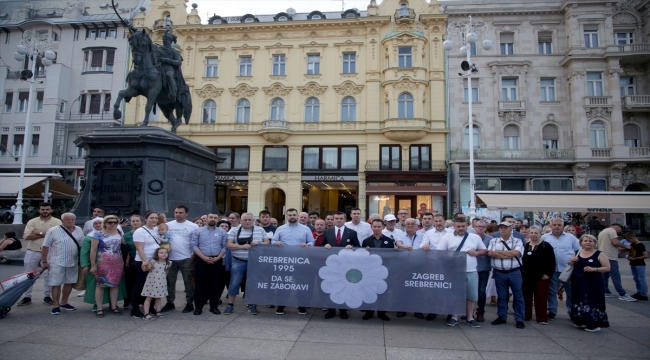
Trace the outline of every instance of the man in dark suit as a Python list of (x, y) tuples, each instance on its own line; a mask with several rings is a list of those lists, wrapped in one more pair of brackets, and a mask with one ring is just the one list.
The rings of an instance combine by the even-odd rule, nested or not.
[[(334, 214), (334, 227), (325, 230), (321, 246), (327, 249), (334, 247), (342, 247), (349, 249), (360, 246), (356, 231), (345, 227), (346, 214), (342, 212), (338, 212)], [(336, 309), (329, 308), (325, 315), (325, 319), (330, 319), (336, 315)], [(339, 309), (341, 319), (348, 319), (347, 309)]]
[[(384, 223), (381, 219), (376, 219), (372, 221), (371, 228), (373, 232), (373, 235), (363, 240), (362, 247), (365, 248), (390, 248), (395, 249), (395, 243), (393, 239), (382, 234), (382, 230), (384, 229)], [(371, 319), (374, 315), (375, 311), (371, 310), (367, 310), (362, 318), (363, 320), (367, 320)], [(385, 311), (377, 311), (378, 316), (381, 320), (388, 321), (390, 320)]]

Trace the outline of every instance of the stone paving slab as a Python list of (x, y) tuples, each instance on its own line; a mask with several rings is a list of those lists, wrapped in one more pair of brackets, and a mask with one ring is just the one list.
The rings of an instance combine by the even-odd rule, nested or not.
[[(259, 306), (260, 315), (255, 316), (247, 312), (242, 300), (238, 297), (233, 315), (215, 315), (205, 311), (202, 315), (182, 314), (183, 298), (176, 303), (177, 310), (165, 314), (164, 318), (150, 322), (130, 317), (124, 308), (122, 317), (108, 313), (100, 320), (74, 291), (69, 301), (79, 310), (55, 316), (49, 314), (50, 307), (42, 303), (42, 280), (34, 286), (33, 304), (23, 307), (14, 307), (6, 318), (0, 320), (0, 359), (90, 359), (185, 360), (228, 359), (389, 359), (528, 360), (633, 360), (650, 358), (650, 302), (625, 302), (612, 297), (607, 299), (608, 313), (612, 327), (595, 334), (573, 328), (561, 301), (557, 319), (545, 326), (529, 320), (525, 329), (516, 329), (510, 304), (508, 325), (491, 326), (489, 322), (496, 318), (496, 307), (486, 306), (486, 320), (479, 329), (469, 327), (462, 321), (455, 327), (445, 327), (445, 315), (439, 315), (435, 321), (416, 320), (410, 312), (405, 318), (397, 318), (394, 313), (388, 313), (392, 321), (384, 322), (376, 318), (364, 322), (361, 311), (349, 311), (350, 319), (344, 320), (337, 317), (325, 321), (322, 309), (308, 309), (307, 315), (299, 315), (296, 308), (287, 307), (283, 316), (275, 315), (275, 309)], [(621, 260), (622, 284), (632, 294), (634, 286), (627, 263)], [(22, 266), (0, 265), (0, 279), (23, 272)], [(179, 276), (177, 290), (180, 295), (184, 288)], [(650, 279), (650, 266), (646, 272)]]

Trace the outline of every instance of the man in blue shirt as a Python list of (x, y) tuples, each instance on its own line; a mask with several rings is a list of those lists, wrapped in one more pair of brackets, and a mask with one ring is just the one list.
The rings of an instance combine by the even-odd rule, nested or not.
[(218, 302), (221, 295), (217, 291), (222, 288), (221, 283), (223, 279), (222, 273), (224, 269), (222, 260), (226, 252), (227, 233), (216, 225), (220, 215), (211, 213), (208, 216), (208, 224), (194, 231), (191, 236), (191, 247), (193, 252), (196, 257), (196, 287), (194, 300), (195, 304), (194, 315), (201, 315), (203, 307), (205, 303), (205, 290), (209, 288), (210, 294), (210, 311), (216, 315), (221, 313), (218, 308)]
[(549, 292), (547, 310), (548, 308), (548, 320), (554, 320), (558, 311), (558, 298), (557, 294), (559, 285), (561, 282), (566, 293), (566, 308), (571, 318), (571, 281), (563, 282), (559, 280), (559, 276), (564, 269), (568, 266), (568, 261), (580, 248), (578, 240), (572, 235), (563, 231), (564, 223), (562, 219), (556, 218), (551, 220), (551, 232), (542, 236), (542, 239), (552, 246), (555, 254), (556, 262), (556, 268), (554, 273), (550, 280)]
[[(313, 246), (315, 241), (311, 230), (306, 226), (298, 223), (298, 210), (291, 208), (285, 212), (287, 224), (278, 227), (272, 239), (272, 245), (281, 247), (284, 246), (301, 246), (299, 247)], [(284, 315), (284, 310), (285, 306), (278, 306), (276, 310), (276, 315)], [(299, 307), (298, 309), (300, 315), (304, 315), (307, 313), (305, 307)]]

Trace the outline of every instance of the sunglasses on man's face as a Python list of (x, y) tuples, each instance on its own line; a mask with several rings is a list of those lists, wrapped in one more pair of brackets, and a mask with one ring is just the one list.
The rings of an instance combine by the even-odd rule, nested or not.
[(112, 225), (116, 225), (119, 223), (116, 221), (108, 221), (107, 224)]

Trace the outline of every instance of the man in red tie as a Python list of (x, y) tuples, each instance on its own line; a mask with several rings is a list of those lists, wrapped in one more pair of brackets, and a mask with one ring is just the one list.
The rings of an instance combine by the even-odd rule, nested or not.
[[(356, 231), (345, 227), (346, 214), (342, 212), (338, 212), (334, 214), (334, 227), (326, 230), (323, 235), (323, 239), (321, 246), (327, 249), (331, 249), (333, 247), (342, 247), (348, 249), (355, 247), (360, 247), (360, 246)], [(325, 319), (330, 319), (336, 315), (336, 309), (330, 308), (325, 315)], [(339, 309), (341, 319), (348, 319), (347, 309)]]

